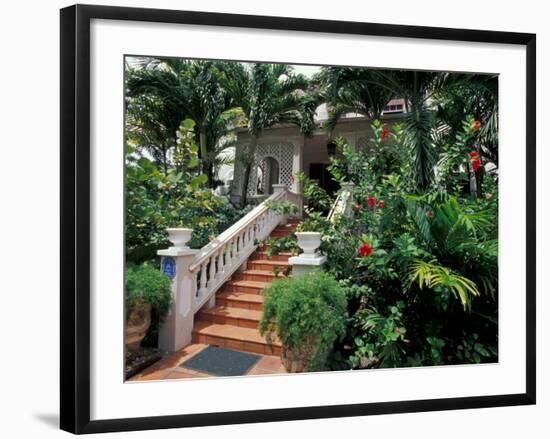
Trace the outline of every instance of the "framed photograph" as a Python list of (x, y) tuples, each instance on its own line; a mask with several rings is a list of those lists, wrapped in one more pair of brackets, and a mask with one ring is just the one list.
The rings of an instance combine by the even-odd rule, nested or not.
[(76, 5), (61, 10), (61, 428), (73, 434), (535, 404), (535, 167), (536, 152), (535, 77), (536, 38), (534, 34), (181, 11)]

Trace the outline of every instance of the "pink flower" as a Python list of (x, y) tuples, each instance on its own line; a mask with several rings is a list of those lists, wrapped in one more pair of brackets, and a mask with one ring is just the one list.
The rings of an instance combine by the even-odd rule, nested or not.
[(377, 207), (380, 209), (382, 209), (386, 207), (386, 202), (383, 200), (379, 200), (377, 204)]

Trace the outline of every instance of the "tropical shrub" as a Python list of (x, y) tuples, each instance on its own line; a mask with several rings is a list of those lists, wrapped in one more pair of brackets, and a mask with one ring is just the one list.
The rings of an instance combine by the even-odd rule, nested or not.
[[(327, 257), (326, 270), (339, 280), (346, 293), (349, 318), (346, 322), (346, 336), (337, 343), (330, 360), (330, 367), (335, 369), (453, 364), (468, 362), (491, 362), (497, 360), (498, 272), (498, 188), (493, 178), (485, 178), (472, 194), (470, 185), (452, 184), (433, 186), (421, 193), (416, 192), (417, 175), (398, 171), (384, 155), (372, 154), (368, 147), (352, 149), (340, 141), (341, 157), (334, 160), (330, 170), (339, 182), (351, 181), (355, 183), (355, 205), (352, 218), (338, 218), (333, 222), (324, 224), (321, 250)], [(457, 164), (441, 170), (449, 176), (444, 181), (469, 181), (468, 173), (480, 172), (481, 166), (468, 152), (478, 133), (474, 119), (468, 118), (464, 123), (455, 160)], [(388, 129), (382, 140), (383, 125), (373, 125), (374, 142), (380, 145), (390, 141), (397, 145), (402, 144), (400, 129)], [(378, 166), (372, 164), (379, 159), (383, 162)], [(481, 187), (483, 196), (477, 196)]]
[(206, 177), (198, 172), (198, 148), (194, 141), (192, 121), (184, 120), (180, 126), (177, 145), (174, 151), (174, 166), (167, 170), (161, 168), (152, 160), (145, 156), (141, 156), (133, 146), (127, 144), (126, 159), (126, 255), (129, 262), (139, 263), (155, 258), (157, 250), (169, 245), (165, 228), (172, 227), (191, 227), (194, 231), (189, 245), (193, 248), (199, 248), (207, 244), (210, 239), (224, 230), (244, 215), (247, 209), (237, 209), (224, 197), (214, 195), (211, 189), (205, 187)]
[(302, 277), (277, 279), (264, 291), (265, 296), (263, 314), (259, 327), (261, 333), (266, 336), (268, 342), (272, 342), (275, 335), (281, 340), (284, 350), (289, 351), (307, 349), (307, 370), (312, 371), (325, 370), (328, 355), (332, 349), (335, 341), (344, 334), (346, 314), (346, 299), (344, 291), (333, 277), (323, 272), (313, 272)]

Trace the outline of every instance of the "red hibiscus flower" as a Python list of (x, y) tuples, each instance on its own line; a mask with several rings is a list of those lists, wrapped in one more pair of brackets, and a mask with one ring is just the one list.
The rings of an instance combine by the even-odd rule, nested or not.
[(383, 200), (379, 200), (377, 204), (377, 207), (380, 209), (382, 209), (386, 207), (386, 202)]
[(363, 243), (358, 249), (358, 251), (361, 257), (367, 257), (371, 255), (373, 251), (373, 249), (370, 243)]
[(368, 197), (367, 198), (367, 203), (369, 207), (373, 207), (376, 203), (376, 201), (375, 197), (371, 196), (370, 196)]
[(481, 122), (478, 120), (474, 120), (472, 124), (472, 129), (475, 131), (480, 131), (481, 127)]
[(384, 127), (380, 136), (381, 140), (383, 140), (387, 137), (389, 133), (389, 129), (388, 127)]
[(478, 152), (476, 151), (472, 151), (468, 153), (474, 172), (478, 172), (477, 171), (481, 166), (481, 160)]

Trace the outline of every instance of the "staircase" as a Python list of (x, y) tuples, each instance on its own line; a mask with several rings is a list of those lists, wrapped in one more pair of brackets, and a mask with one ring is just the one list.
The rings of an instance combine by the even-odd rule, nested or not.
[[(270, 347), (267, 342), (257, 329), (262, 316), (263, 302), (262, 292), (275, 278), (274, 268), (278, 267), (281, 274), (288, 266), (289, 253), (281, 253), (268, 259), (265, 248), (259, 247), (249, 258), (244, 271), (236, 272), (221, 288), (216, 295), (216, 305), (211, 308), (203, 308), (195, 317), (195, 322), (192, 334), (193, 342), (214, 345), (231, 349), (267, 355), (279, 356), (281, 352), (281, 343), (276, 339)], [(290, 220), (286, 225), (275, 228), (270, 236), (275, 237), (287, 236), (295, 231), (298, 220)]]

